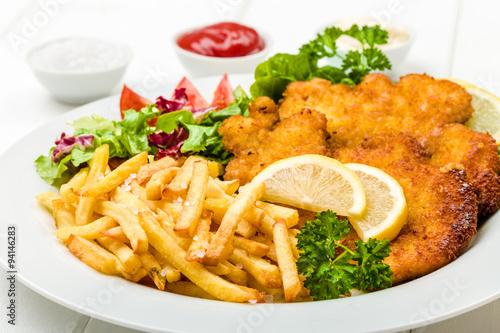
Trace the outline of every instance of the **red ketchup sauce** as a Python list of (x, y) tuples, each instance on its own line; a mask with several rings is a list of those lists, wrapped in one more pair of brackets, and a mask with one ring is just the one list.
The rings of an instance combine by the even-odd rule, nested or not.
[(256, 53), (262, 50), (265, 46), (265, 42), (254, 29), (232, 22), (222, 22), (199, 29), (182, 35), (178, 38), (177, 43), (182, 49), (202, 55), (216, 57), (240, 57)]

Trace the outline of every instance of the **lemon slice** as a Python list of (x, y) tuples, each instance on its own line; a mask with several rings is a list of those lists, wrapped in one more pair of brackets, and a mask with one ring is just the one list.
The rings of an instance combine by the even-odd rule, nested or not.
[(340, 215), (347, 216), (358, 216), (364, 213), (366, 206), (366, 201), (363, 186), (355, 173), (350, 170), (337, 160), (320, 155), (303, 155), (278, 161), (264, 169), (251, 182), (265, 182), (266, 188), (263, 200), (290, 205), (295, 207), (318, 212), (330, 209)]
[(365, 191), (367, 206), (366, 212), (360, 217), (350, 217), (348, 218), (355, 229), (359, 237), (365, 242), (370, 238), (374, 238), (381, 240), (385, 238), (390, 241), (396, 237), (406, 222), (408, 211), (406, 201), (401, 187), (396, 180), (381, 170), (370, 166), (354, 163), (347, 163), (345, 166), (355, 172), (363, 185)]
[(456, 83), (465, 88), (468, 93), (472, 96), (472, 104), (474, 111), (471, 118), (464, 124), (468, 127), (476, 131), (487, 132), (491, 134), (499, 144), (500, 142), (500, 98), (492, 94), (465, 81), (454, 79), (448, 79), (448, 80)]

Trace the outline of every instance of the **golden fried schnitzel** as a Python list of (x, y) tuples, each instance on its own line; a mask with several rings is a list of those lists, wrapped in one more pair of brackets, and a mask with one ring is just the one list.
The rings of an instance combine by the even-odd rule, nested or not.
[(500, 167), (497, 154), (497, 143), (491, 135), (470, 130), (462, 125), (472, 116), (471, 96), (458, 84), (445, 80), (436, 80), (430, 76), (413, 74), (402, 77), (399, 82), (394, 83), (384, 74), (370, 74), (358, 85), (352, 88), (342, 84), (333, 84), (320, 78), (305, 82), (294, 82), (288, 85), (278, 111), (281, 118), (286, 118), (305, 108), (324, 113), (328, 120), (327, 129), (331, 137), (329, 142), (333, 150), (340, 147), (358, 147), (367, 139), (381, 133), (388, 134), (404, 133), (413, 136), (431, 155), (431, 163), (440, 167), (451, 167), (464, 169), (478, 197), (479, 203), (479, 214), (484, 215), (494, 212), (500, 208), (500, 180), (498, 173)]
[[(451, 262), (469, 244), (476, 232), (478, 206), (476, 197), (463, 170), (452, 169), (446, 170), (433, 166), (427, 153), (413, 137), (404, 134), (394, 135), (378, 135), (364, 142), (361, 147), (346, 147), (337, 149), (333, 157), (342, 162), (354, 162), (370, 165), (381, 169), (397, 180), (403, 189), (408, 207), (408, 221), (399, 234), (391, 243), (392, 252), (386, 260), (393, 272), (394, 284), (398, 284), (427, 274)], [(352, 227), (346, 239), (347, 245), (355, 249), (354, 241), (359, 239)]]
[(328, 153), (329, 149), (327, 141), (326, 118), (323, 114), (306, 109), (300, 111), (288, 118), (280, 121), (275, 103), (267, 97), (262, 97), (253, 101), (249, 107), (250, 117), (233, 116), (225, 120), (218, 131), (223, 135), (222, 143), (226, 149), (235, 155), (226, 168), (225, 179), (239, 179), (241, 184), (245, 184), (251, 181), (253, 177), (269, 165), (278, 160), (294, 156), (309, 154), (317, 154), (324, 155)]
[[(473, 112), (470, 95), (457, 84), (444, 80), (436, 80), (426, 75), (407, 75), (394, 84), (383, 74), (373, 74), (365, 77), (362, 83), (352, 88), (342, 84), (334, 85), (321, 79), (290, 83), (278, 108), (268, 98), (256, 98), (250, 108), (250, 118), (234, 116), (224, 121), (220, 128), (224, 147), (236, 156), (227, 166), (225, 176), (227, 180), (239, 178), (244, 185), (264, 168), (277, 160), (293, 156), (311, 153), (327, 155), (345, 162), (363, 163), (380, 168), (395, 178), (403, 188), (409, 211), (408, 222), (391, 244), (392, 253), (387, 260), (394, 273), (394, 285), (425, 275), (445, 265), (457, 257), (475, 235), (478, 215), (485, 215), (498, 210), (500, 203), (499, 161), (496, 142), (489, 134), (472, 131), (461, 124), (468, 120)], [(353, 229), (345, 240), (350, 246), (358, 238)], [(311, 216), (306, 211), (303, 216)]]

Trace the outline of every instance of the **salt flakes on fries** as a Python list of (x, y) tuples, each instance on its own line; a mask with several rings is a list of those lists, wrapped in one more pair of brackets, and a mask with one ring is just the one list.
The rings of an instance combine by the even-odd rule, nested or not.
[(260, 201), (265, 189), (264, 183), (251, 183), (241, 188), (238, 181), (223, 181), (218, 178), (222, 165), (197, 156), (175, 160), (168, 156), (148, 164), (147, 153), (136, 155), (111, 171), (108, 166), (109, 150), (106, 144), (96, 150), (88, 168), (81, 169), (70, 181), (62, 186), (59, 194), (48, 192), (40, 194), (36, 199), (52, 211), (56, 227), (55, 234), (76, 257), (91, 267), (105, 274), (120, 276), (128, 280), (154, 286), (160, 290), (196, 297), (234, 302), (299, 301), (310, 299), (299, 278), (295, 264), (297, 254), (295, 234), (298, 215), (296, 210)]

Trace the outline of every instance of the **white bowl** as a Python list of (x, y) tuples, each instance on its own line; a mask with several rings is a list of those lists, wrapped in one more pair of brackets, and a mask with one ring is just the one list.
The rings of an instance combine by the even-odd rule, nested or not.
[[(404, 24), (390, 24), (395, 27), (404, 30), (408, 35), (408, 39), (401, 43), (392, 45), (378, 46), (387, 57), (391, 63), (391, 70), (383, 71), (388, 73), (397, 69), (404, 63), (415, 40), (416, 36), (415, 30), (411, 26)], [(351, 50), (356, 50), (356, 48), (352, 48), (341, 45), (337, 45), (337, 51), (339, 55), (344, 56)], [(332, 58), (330, 59), (323, 59), (323, 63), (335, 66), (341, 66), (341, 60), (336, 58)], [(319, 32), (322, 33), (323, 29)]]
[(257, 31), (258, 33), (264, 41), (264, 49), (259, 52), (250, 55), (238, 57), (220, 57), (206, 56), (202, 55), (182, 49), (177, 43), (178, 38), (185, 33), (197, 29), (192, 29), (175, 35), (173, 39), (173, 47), (178, 58), (187, 71), (194, 77), (205, 76), (220, 75), (224, 73), (230, 74), (253, 73), (257, 65), (266, 60), (272, 47), (272, 41), (268, 34)]
[[(50, 41), (39, 46), (30, 51), (27, 56), (27, 61), (33, 72), (41, 84), (50, 91), (57, 100), (72, 104), (82, 104), (102, 98), (110, 94), (123, 77), (132, 58), (132, 50), (124, 44), (94, 38), (82, 37), (69, 37)], [(74, 48), (66, 52), (74, 57), (60, 60), (61, 54), (60, 50), (69, 45), (63, 43), (71, 43)], [(99, 45), (89, 52), (87, 45)], [(80, 55), (82, 49), (89, 54)], [(81, 47), (76, 45), (85, 45)]]

